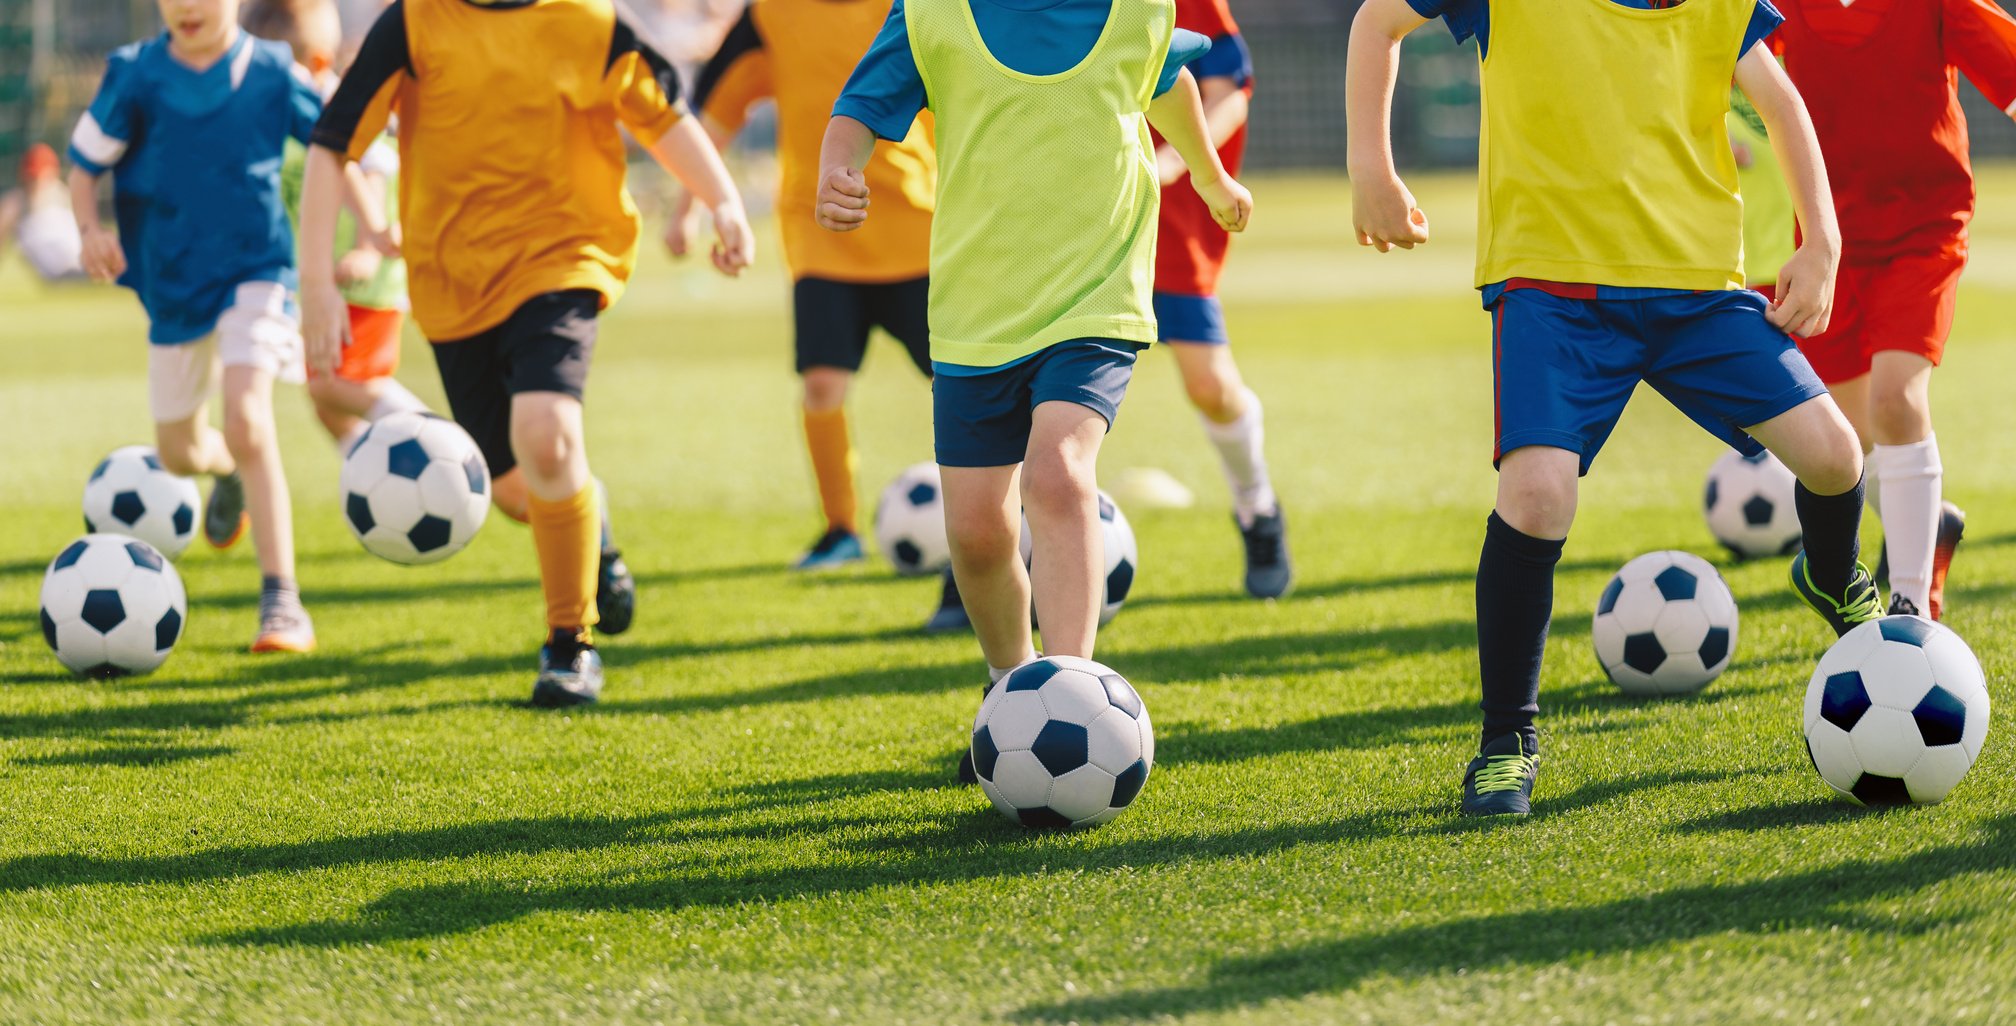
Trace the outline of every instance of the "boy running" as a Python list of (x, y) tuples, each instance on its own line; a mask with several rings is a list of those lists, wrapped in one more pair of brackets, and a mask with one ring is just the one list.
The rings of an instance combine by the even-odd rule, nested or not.
[(1967, 128), (1958, 95), (1958, 72), (1963, 72), (2001, 109), (2016, 103), (2016, 20), (1987, 0), (1785, 0), (1786, 23), (1777, 35), (1787, 72), (1807, 99), (1819, 141), (1834, 177), (1836, 205), (1843, 235), (1839, 314), (1826, 332), (1802, 340), (1801, 346), (1858, 431), (1872, 469), (1871, 498), (1882, 520), (1892, 612), (1943, 617), (1946, 573), (1965, 527), (1962, 512), (1942, 497), (1943, 470), (1930, 410), (1929, 382), (1949, 336), (1974, 206)]
[(589, 630), (598, 623), (597, 582), (610, 579), (611, 551), (602, 539), (603, 512), (585, 455), (582, 400), (600, 312), (619, 298), (634, 267), (641, 220), (627, 190), (623, 126), (696, 193), (713, 213), (719, 238), (713, 261), (724, 273), (737, 274), (752, 258), (750, 237), (739, 196), (704, 132), (685, 113), (675, 73), (626, 11), (607, 0), (398, 0), (374, 24), (314, 133), (303, 195), (304, 311), (311, 367), (331, 372), (351, 336), (332, 261), (343, 161), (362, 158), (398, 112), (405, 247), (414, 318), (430, 341), (454, 417), (476, 440), (490, 466), (498, 508), (529, 521), (539, 562), (549, 636), (541, 649), (532, 702), (552, 708), (599, 698), (604, 673)]
[[(1812, 336), (1827, 329), (1840, 242), (1823, 162), (1798, 93), (1761, 41), (1780, 20), (1766, 0), (1369, 0), (1356, 17), (1347, 65), (1350, 160), (1357, 239), (1383, 252), (1427, 243), (1430, 226), (1393, 167), (1388, 124), (1400, 39), (1433, 17), (1442, 16), (1456, 36), (1480, 41), (1483, 87), (1478, 284), (1493, 321), (1499, 485), (1479, 564), (1476, 596), (1484, 719), (1481, 750), (1464, 773), (1463, 811), (1470, 815), (1527, 814), (1539, 760), (1534, 721), (1544, 646), (1551, 619), (1554, 571), (1575, 513), (1578, 485), (1642, 379), (1704, 427), (1747, 455), (1769, 448), (1793, 471), (1805, 549), (1791, 565), (1795, 591), (1839, 633), (1881, 615), (1880, 596), (1857, 556), (1863, 502), (1862, 453), (1850, 426), (1787, 333)], [(1725, 122), (1732, 76), (1760, 114), (1787, 175), (1805, 240), (1780, 273), (1775, 302), (1743, 288), (1742, 210)]]
[[(136, 292), (149, 317), (149, 395), (160, 460), (174, 474), (214, 476), (203, 532), (213, 547), (229, 547), (250, 526), (263, 577), (254, 652), (307, 652), (316, 638), (296, 585), (290, 500), (274, 428), (272, 392), (276, 378), (298, 380), (301, 338), (288, 293), (295, 283), (294, 240), (280, 197), (279, 169), (286, 140), (307, 140), (322, 106), (283, 44), (254, 39), (238, 28), (238, 0), (158, 0), (167, 32), (113, 52), (96, 97), (72, 134), (70, 185), (86, 270), (99, 281), (116, 281)], [(98, 221), (98, 180), (111, 173), (117, 238)], [(209, 426), (206, 407), (221, 375), (225, 425), (222, 436)]]
[[(857, 521), (856, 457), (844, 404), (852, 378), (862, 364), (873, 329), (879, 327), (905, 346), (913, 363), (928, 378), (931, 373), (927, 313), (930, 223), (936, 185), (936, 160), (924, 124), (912, 123), (902, 137), (878, 149), (864, 171), (869, 185), (882, 199), (874, 226), (847, 238), (819, 230), (813, 219), (820, 146), (828, 116), (850, 74), (888, 15), (889, 0), (758, 0), (750, 4), (696, 80), (694, 106), (716, 147), (724, 147), (741, 129), (752, 106), (766, 97), (776, 101), (781, 182), (776, 205), (785, 253), (794, 282), (796, 369), (803, 383), (802, 426), (825, 520), (824, 532), (793, 568), (816, 571), (864, 559)], [(675, 255), (686, 251), (691, 195), (682, 193), (667, 239)]]
[[(1154, 123), (1192, 172), (1191, 183), (1224, 228), (1243, 231), (1252, 205), (1247, 190), (1227, 176), (1211, 146), (1194, 80), (1183, 66), (1209, 49), (1207, 39), (1176, 30), (1170, 0), (1045, 0), (911, 0), (897, 4), (834, 109), (822, 151), (817, 222), (834, 231), (854, 231), (871, 222), (871, 187), (864, 174), (877, 140), (902, 138), (923, 108), (934, 112), (941, 171), (931, 248), (930, 312), (935, 431), (954, 572), (994, 680), (1035, 656), (1030, 620), (1031, 592), (1048, 653), (1092, 658), (1102, 589), (1095, 473), (1098, 450), (1115, 417), (1139, 353), (1156, 339), (1152, 292), (1159, 191), (1148, 124)], [(1018, 547), (1024, 509), (1034, 540), (1033, 570), (1025, 573)], [(1048, 182), (1042, 203), (1026, 202), (1030, 184)]]

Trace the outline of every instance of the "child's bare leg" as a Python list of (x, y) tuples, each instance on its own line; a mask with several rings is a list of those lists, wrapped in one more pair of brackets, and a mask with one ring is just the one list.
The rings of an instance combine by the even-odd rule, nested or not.
[(333, 376), (316, 376), (309, 381), (308, 389), (317, 417), (331, 436), (340, 441), (348, 438), (362, 426), (378, 399), (370, 383), (356, 382)]
[(263, 575), (289, 581), (295, 576), (295, 558), (292, 535), (291, 502), (275, 433), (272, 400), (273, 376), (268, 371), (252, 366), (227, 366), (224, 370), (225, 441), (245, 485), (253, 539)]
[(1035, 657), (1030, 622), (1030, 585), (1020, 555), (1019, 466), (940, 468), (953, 570), (967, 612), (990, 668), (1003, 671)]
[(1528, 446), (1506, 454), (1500, 462), (1496, 512), (1509, 526), (1531, 537), (1556, 541), (1565, 540), (1576, 515), (1579, 484), (1580, 456), (1568, 450), (1544, 446)]
[(1864, 499), (1862, 446), (1853, 428), (1832, 396), (1823, 394), (1763, 423), (1744, 430), (1776, 455), (1799, 479), (1794, 493), (1802, 526), (1806, 569), (1813, 585), (1838, 602), (1856, 576)]
[(528, 523), (529, 494), (525, 482), (525, 474), (516, 466), (492, 479), (492, 494), (493, 506), (506, 516), (520, 523)]
[(156, 423), (156, 447), (165, 469), (180, 476), (213, 475), (221, 476), (233, 473), (237, 467), (223, 435), (209, 425), (207, 408), (199, 411), (180, 421)]
[(1034, 542), (1031, 576), (1038, 621), (1042, 626), (1046, 654), (1092, 658), (1103, 593), (1103, 544), (1098, 517), (1096, 459), (1109, 424), (1102, 415), (1089, 407), (1066, 401), (1047, 401), (1035, 408), (1021, 491)]

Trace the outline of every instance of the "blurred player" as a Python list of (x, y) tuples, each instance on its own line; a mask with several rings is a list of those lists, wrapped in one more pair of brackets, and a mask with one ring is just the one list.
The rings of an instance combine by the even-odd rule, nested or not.
[[(1483, 724), (1479, 754), (1466, 768), (1462, 808), (1470, 815), (1527, 814), (1539, 762), (1535, 728), (1542, 657), (1551, 621), (1554, 571), (1576, 512), (1579, 475), (1587, 472), (1640, 381), (1649, 383), (1702, 426), (1746, 454), (1771, 449), (1793, 472), (1805, 548), (1790, 568), (1794, 591), (1839, 634), (1881, 615), (1880, 594), (1857, 558), (1863, 505), (1862, 454), (1850, 426), (1789, 335), (1826, 331), (1840, 242), (1824, 164), (1797, 92), (1762, 42), (1781, 19), (1765, 0), (1602, 0), (1564, 5), (1546, 0), (1370, 0), (1355, 18), (1346, 74), (1354, 218), (1360, 243), (1384, 251), (1427, 243), (1430, 227), (1394, 168), (1388, 125), (1401, 38), (1436, 16), (1459, 38), (1478, 37), (1484, 100), (1477, 284), (1493, 320), (1499, 482), (1476, 577)], [(1779, 274), (1775, 303), (1743, 287), (1742, 217), (1734, 157), (1724, 128), (1732, 77), (1760, 114), (1786, 173), (1806, 239)]]
[(2016, 105), (2016, 21), (1990, 0), (1780, 0), (1787, 20), (1777, 39), (1789, 74), (1806, 98), (1833, 180), (1843, 239), (1839, 313), (1828, 331), (1801, 342), (1813, 365), (1834, 392), (1870, 454), (1872, 500), (1883, 522), (1892, 612), (1943, 616), (1945, 576), (1965, 526), (1962, 512), (1943, 499), (1943, 466), (1933, 428), (1928, 387), (1950, 331), (1974, 205), (1967, 127), (1958, 96), (1958, 73), (1963, 72), (2001, 109)]
[(1745, 284), (1768, 298), (1774, 298), (1777, 273), (1796, 252), (1795, 212), (1782, 169), (1760, 116), (1739, 92), (1734, 94), (1727, 123), (1743, 204), (1743, 241)]
[[(272, 389), (276, 379), (298, 380), (302, 342), (288, 292), (295, 282), (294, 241), (281, 200), (278, 170), (287, 138), (306, 141), (322, 105), (283, 44), (256, 40), (238, 28), (238, 0), (158, 0), (166, 32), (112, 52), (98, 94), (72, 134), (70, 188), (87, 271), (102, 282), (115, 280), (136, 292), (150, 320), (149, 391), (160, 458), (172, 473), (215, 477), (203, 528), (211, 545), (228, 548), (250, 526), (263, 576), (255, 652), (312, 650), (316, 638), (296, 585), (290, 499), (273, 426)], [(112, 174), (117, 237), (98, 221), (98, 179)], [(207, 402), (221, 375), (225, 423), (222, 436), (208, 425)]]
[(590, 631), (598, 622), (598, 591), (609, 592), (613, 552), (601, 531), (605, 518), (585, 453), (582, 401), (600, 312), (620, 297), (635, 264), (640, 218), (626, 188), (624, 126), (656, 159), (697, 192), (713, 214), (719, 240), (713, 260), (724, 273), (737, 274), (752, 258), (750, 237), (738, 194), (705, 134), (685, 113), (677, 77), (624, 10), (607, 0), (477, 3), (470, 0), (398, 0), (372, 26), (314, 134), (302, 200), (305, 326), (312, 368), (329, 373), (337, 364), (350, 329), (332, 263), (343, 162), (363, 157), (398, 113), (405, 246), (414, 319), (430, 340), (454, 417), (474, 438), (490, 464), (497, 507), (530, 523), (538, 559), (549, 634), (540, 654), (532, 701), (549, 707), (598, 699), (604, 674)]
[[(1158, 191), (1149, 134), (1151, 120), (1192, 170), (1192, 185), (1225, 228), (1244, 230), (1252, 199), (1224, 170), (1211, 146), (1194, 80), (1183, 66), (1208, 50), (1208, 39), (1176, 29), (1169, 1), (1065, 0), (1034, 11), (993, 0), (916, 0), (897, 4), (836, 105), (822, 151), (817, 218), (835, 232), (874, 224), (881, 202), (864, 175), (877, 141), (904, 137), (923, 108), (933, 111), (942, 169), (931, 251), (930, 314), (935, 436), (955, 575), (994, 681), (1033, 657), (1031, 594), (1048, 654), (1092, 657), (1103, 591), (1095, 464), (1141, 352), (1156, 339), (1152, 294)], [(1034, 546), (1033, 572), (1026, 571), (1018, 549), (1025, 511)]]
[[(1264, 450), (1263, 410), (1258, 396), (1244, 383), (1231, 353), (1224, 315), (1216, 291), (1230, 235), (1218, 225), (1196, 192), (1181, 183), (1187, 171), (1179, 155), (1166, 145), (1158, 147), (1158, 170), (1164, 187), (1159, 223), (1154, 303), (1161, 341), (1166, 342), (1180, 370), (1187, 393), (1219, 458), (1233, 497), (1235, 520), (1245, 548), (1244, 587), (1255, 598), (1276, 598), (1286, 593), (1293, 579), (1284, 518), (1270, 481)], [(1248, 51), (1224, 0), (1176, 0), (1177, 26), (1207, 36), (1212, 47), (1189, 65), (1200, 91), (1211, 139), (1228, 174), (1239, 174), (1247, 141), (1246, 125), (1252, 88), (1252, 67)]]
[[(858, 533), (856, 463), (844, 404), (852, 378), (861, 366), (873, 330), (879, 327), (903, 345), (921, 373), (931, 375), (927, 315), (930, 224), (937, 164), (924, 125), (915, 122), (903, 137), (878, 148), (864, 172), (880, 200), (874, 225), (853, 236), (820, 231), (813, 218), (821, 140), (835, 100), (888, 14), (889, 0), (757, 0), (750, 5), (698, 77), (693, 97), (699, 116), (717, 146), (725, 147), (744, 124), (749, 108), (766, 97), (777, 102), (781, 182), (776, 205), (786, 258), (794, 280), (796, 370), (803, 383), (802, 425), (825, 519), (825, 531), (793, 565), (800, 570), (822, 569), (861, 560), (865, 553)], [(667, 240), (675, 254), (685, 253), (692, 197), (682, 194)]]
[(55, 151), (44, 143), (31, 144), (20, 165), (19, 186), (0, 195), (0, 255), (4, 255), (7, 242), (13, 240), (25, 260), (42, 280), (49, 283), (86, 278), (82, 263), (82, 242)]

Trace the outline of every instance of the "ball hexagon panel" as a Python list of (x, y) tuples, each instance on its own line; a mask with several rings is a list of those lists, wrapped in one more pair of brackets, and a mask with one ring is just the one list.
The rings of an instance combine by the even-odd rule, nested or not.
[(1067, 819), (1075, 821), (1095, 816), (1112, 807), (1116, 783), (1114, 775), (1096, 766), (1087, 764), (1057, 776), (1052, 785), (1047, 806)]
[(1840, 793), (1848, 794), (1855, 781), (1861, 777), (1863, 769), (1855, 753), (1848, 733), (1823, 720), (1819, 725), (1808, 731), (1807, 745), (1810, 758), (1823, 780)]
[(1045, 682), (1039, 693), (1052, 719), (1081, 725), (1088, 724), (1110, 707), (1104, 684), (1094, 676), (1076, 668), (1062, 670)]
[(1973, 757), (1958, 745), (1929, 748), (1903, 780), (1912, 801), (1923, 804), (1936, 803), (1943, 800), (1964, 778), (1973, 763)]
[(986, 723), (998, 748), (1004, 753), (1016, 750), (1027, 750), (1035, 741), (1039, 733), (1049, 721), (1049, 716), (1040, 696), (1034, 691), (1002, 692), (987, 717)]
[(1860, 662), (1858, 669), (1871, 700), (1875, 705), (1907, 712), (1916, 706), (1933, 685), (1931, 668), (1922, 649), (1914, 645), (1903, 645), (1887, 642), (1880, 645)]
[(1049, 798), (1052, 776), (1033, 752), (1023, 750), (1003, 750), (997, 759), (992, 780), (995, 787), (1009, 807), (1019, 810), (1044, 806)]
[(1142, 755), (1139, 721), (1119, 710), (1109, 709), (1087, 725), (1088, 755), (1091, 763), (1110, 773), (1117, 774), (1140, 759)]
[(1872, 773), (1901, 779), (1918, 761), (1924, 750), (1915, 722), (1909, 712), (1877, 704), (1870, 707), (1849, 733), (1856, 755), (1866, 774)]

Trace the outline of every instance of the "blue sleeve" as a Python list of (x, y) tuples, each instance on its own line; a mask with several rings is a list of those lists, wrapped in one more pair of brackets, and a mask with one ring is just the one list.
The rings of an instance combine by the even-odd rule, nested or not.
[(1199, 79), (1220, 77), (1233, 79), (1236, 86), (1243, 87), (1252, 81), (1253, 71), (1250, 52), (1241, 34), (1229, 34), (1212, 39), (1210, 51), (1190, 64), (1192, 73)]
[(131, 47), (112, 52), (96, 95), (74, 130), (68, 153), (72, 163), (95, 175), (101, 175), (118, 166), (140, 127), (137, 100), (138, 85), (135, 64), (138, 54)]
[(1174, 30), (1172, 38), (1154, 95), (1159, 98), (1173, 87), (1184, 67), (1208, 54), (1212, 47), (1211, 40), (1199, 33), (1179, 28)]
[(1409, 5), (1423, 18), (1443, 20), (1451, 33), (1459, 43), (1473, 37), (1477, 39), (1481, 48), (1488, 46), (1488, 0), (1408, 0)]
[(907, 136), (919, 113), (928, 106), (928, 97), (908, 40), (902, 0), (895, 0), (884, 26), (851, 75), (833, 109), (833, 116), (846, 116), (864, 123), (880, 138), (897, 141)]
[(304, 68), (294, 64), (291, 68), (290, 81), (290, 108), (289, 135), (304, 146), (309, 144), (317, 123), (323, 111), (323, 101)]
[(1747, 27), (1741, 48), (1738, 53), (1739, 59), (1747, 55), (1753, 47), (1762, 42), (1772, 34), (1785, 19), (1769, 0), (1757, 0)]

